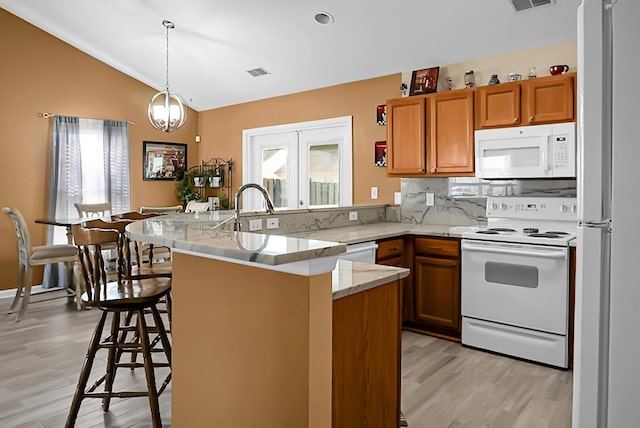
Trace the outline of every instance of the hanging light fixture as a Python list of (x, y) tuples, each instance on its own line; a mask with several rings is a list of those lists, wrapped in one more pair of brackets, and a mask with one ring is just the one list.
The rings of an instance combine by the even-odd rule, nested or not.
[(166, 85), (165, 90), (160, 92), (153, 96), (149, 104), (148, 111), (148, 117), (150, 122), (153, 127), (167, 133), (169, 133), (180, 128), (186, 122), (186, 110), (182, 102), (178, 96), (169, 90), (169, 30), (176, 27), (171, 21), (163, 20), (162, 24), (166, 29)]

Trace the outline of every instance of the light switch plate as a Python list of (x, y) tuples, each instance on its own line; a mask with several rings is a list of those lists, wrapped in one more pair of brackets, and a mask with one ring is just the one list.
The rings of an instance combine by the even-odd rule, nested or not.
[(250, 220), (249, 223), (249, 230), (252, 231), (257, 231), (262, 229), (262, 219), (257, 219), (253, 220)]
[(279, 226), (279, 218), (267, 218), (267, 225), (266, 223), (267, 229), (277, 229)]
[(401, 200), (402, 200), (401, 196), (401, 192), (394, 192), (394, 204), (399, 205), (401, 205)]
[(376, 187), (371, 187), (371, 199), (378, 199), (378, 188)]
[(352, 221), (358, 220), (358, 212), (356, 211), (352, 211), (350, 212), (349, 213), (349, 220)]
[(434, 193), (426, 193), (426, 206), (430, 206), (428, 207), (434, 206), (434, 201), (435, 201), (434, 197)]

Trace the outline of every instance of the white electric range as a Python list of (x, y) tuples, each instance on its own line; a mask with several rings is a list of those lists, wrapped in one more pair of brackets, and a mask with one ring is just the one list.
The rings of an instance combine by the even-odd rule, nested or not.
[(487, 199), (487, 227), (462, 235), (462, 263), (461, 296), (463, 323), (462, 328), (462, 344), (563, 368), (567, 367), (568, 302), (569, 286), (569, 245), (576, 235), (577, 221), (576, 198), (505, 197)]

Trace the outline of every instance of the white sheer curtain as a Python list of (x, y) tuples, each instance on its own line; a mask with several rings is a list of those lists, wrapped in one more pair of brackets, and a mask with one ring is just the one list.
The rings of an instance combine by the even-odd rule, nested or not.
[[(52, 218), (75, 218), (78, 216), (74, 203), (98, 203), (107, 202), (111, 203), (111, 213), (122, 213), (130, 210), (129, 143), (128, 122), (60, 116), (55, 116), (53, 129), (49, 203), (48, 216)], [(66, 243), (66, 231), (59, 227), (51, 227), (48, 236), (48, 243)], [(45, 274), (45, 287), (59, 283), (58, 278), (66, 272), (61, 267)]]

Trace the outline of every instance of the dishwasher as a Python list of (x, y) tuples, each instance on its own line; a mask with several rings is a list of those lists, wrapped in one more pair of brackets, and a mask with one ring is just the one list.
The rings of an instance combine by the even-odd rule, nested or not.
[(376, 250), (379, 246), (373, 241), (364, 242), (355, 244), (348, 244), (346, 248), (346, 252), (339, 255), (339, 259), (361, 262), (375, 264), (376, 260)]

